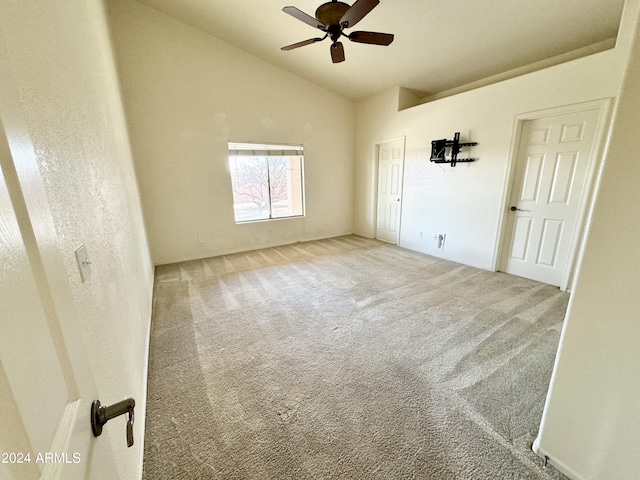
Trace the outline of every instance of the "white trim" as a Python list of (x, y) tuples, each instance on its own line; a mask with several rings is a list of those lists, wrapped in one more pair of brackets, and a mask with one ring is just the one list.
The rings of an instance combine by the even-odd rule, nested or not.
[(571, 241), (567, 265), (560, 286), (561, 290), (572, 290), (574, 286), (578, 254), (582, 246), (586, 231), (587, 220), (590, 216), (591, 207), (593, 203), (597, 173), (601, 167), (608, 136), (607, 132), (611, 126), (612, 98), (599, 100), (598, 114), (598, 118), (594, 134), (593, 145), (591, 156), (585, 180), (585, 187), (579, 205), (573, 237)]
[(153, 306), (153, 295), (155, 284), (155, 265), (151, 275), (151, 289), (149, 299), (148, 312), (146, 316), (148, 319), (148, 325), (146, 331), (144, 358), (144, 362), (142, 376), (143, 381), (141, 397), (137, 403), (139, 410), (137, 417), (141, 424), (138, 442), (141, 447), (140, 449), (138, 465), (138, 473), (137, 478), (141, 480), (143, 475), (144, 459), (144, 447), (146, 428), (146, 417), (147, 403), (148, 381), (150, 351), (151, 333)]
[(516, 116), (513, 121), (512, 134), (510, 142), (507, 169), (503, 185), (503, 197), (498, 222), (499, 225), (494, 247), (494, 256), (492, 260), (492, 271), (498, 271), (503, 267), (502, 263), (503, 252), (506, 235), (506, 227), (508, 222), (508, 218), (506, 214), (506, 207), (509, 203), (512, 194), (513, 180), (515, 173), (515, 162), (517, 158), (518, 147), (524, 121)]
[(404, 186), (405, 172), (406, 150), (406, 136), (399, 136), (374, 142), (373, 181), (373, 216), (374, 220), (373, 225), (373, 238), (377, 239), (377, 231), (378, 195), (379, 160), (380, 145), (402, 141), (402, 163), (403, 173), (401, 181), (400, 210), (399, 214), (398, 233), (395, 245), (400, 246), (402, 223), (402, 213), (404, 201)]
[(142, 398), (136, 403), (140, 411), (136, 415), (137, 419), (141, 419), (141, 424), (139, 437), (136, 441), (142, 446), (139, 450), (138, 473), (137, 478), (142, 479), (144, 466), (144, 445), (146, 429), (146, 418), (147, 402), (148, 380), (149, 364), (150, 352), (151, 322), (149, 322), (149, 326), (146, 337), (145, 346), (145, 354), (143, 372), (143, 379)]
[(598, 118), (595, 129), (591, 152), (588, 163), (585, 179), (585, 186), (579, 201), (575, 227), (570, 243), (567, 260), (560, 284), (560, 289), (564, 291), (572, 289), (576, 264), (577, 253), (584, 237), (587, 213), (592, 202), (596, 173), (600, 167), (606, 143), (606, 132), (610, 122), (612, 98), (605, 98), (592, 101), (546, 109), (537, 111), (520, 113), (514, 116), (514, 123), (509, 151), (509, 160), (503, 188), (503, 198), (499, 221), (499, 227), (496, 239), (497, 243), (492, 264), (493, 271), (504, 271), (506, 264), (504, 256), (505, 250), (505, 243), (510, 232), (507, 232), (508, 217), (506, 213), (511, 197), (522, 128), (525, 121), (593, 110), (598, 110)]
[(560, 472), (573, 480), (583, 480), (583, 477), (578, 474), (570, 468), (560, 461), (555, 459), (546, 451), (540, 447), (540, 437), (538, 436), (534, 441), (532, 446), (532, 450), (535, 454), (544, 459), (546, 456), (547, 462)]
[[(76, 428), (76, 424), (78, 419), (78, 412), (83, 402), (79, 399), (66, 404), (63, 411), (53, 440), (48, 453), (52, 453), (63, 458), (69, 457), (69, 460), (72, 460), (71, 456), (72, 454), (69, 450), (71, 439)], [(46, 463), (39, 480), (55, 480), (59, 479), (67, 462), (62, 462), (57, 461)], [(84, 419), (88, 421), (88, 417)]]
[[(365, 238), (375, 239), (375, 237), (368, 237), (364, 235), (354, 233), (353, 228), (351, 230), (333, 234), (308, 237), (301, 237), (297, 239), (292, 239), (280, 242), (276, 241), (249, 247), (244, 247), (236, 249), (210, 251), (212, 252), (206, 252), (205, 258), (225, 255), (229, 255), (247, 252), (260, 249), (265, 249), (281, 247), (290, 245), (294, 245), (301, 242), (309, 242), (341, 237), (343, 236), (356, 235)], [(174, 260), (164, 263), (159, 263), (155, 264), (156, 267), (165, 265), (169, 265), (174, 263), (185, 262), (196, 260), (202, 260), (201, 256), (191, 258), (187, 257), (183, 259)], [(299, 219), (303, 217), (295, 217)]]

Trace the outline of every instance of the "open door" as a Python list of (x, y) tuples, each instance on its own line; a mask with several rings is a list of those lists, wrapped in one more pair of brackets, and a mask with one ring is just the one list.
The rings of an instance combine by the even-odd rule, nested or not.
[[(76, 314), (67, 276), (48, 204), (44, 192), (28, 130), (14, 124), (7, 129), (4, 119), (21, 117), (8, 114), (15, 106), (6, 95), (0, 94), (0, 242), (0, 480), (60, 479), (69, 480), (120, 479), (110, 442), (105, 438), (93, 438), (90, 422), (91, 401), (98, 398)], [(112, 426), (123, 430), (119, 433), (125, 443), (125, 428), (123, 424)], [(12, 139), (12, 151), (9, 146), (8, 137)]]

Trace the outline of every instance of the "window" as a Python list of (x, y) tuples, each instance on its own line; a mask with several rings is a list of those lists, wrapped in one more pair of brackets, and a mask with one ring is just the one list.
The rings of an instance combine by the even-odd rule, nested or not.
[(232, 182), (235, 217), (236, 223), (300, 216), (304, 215), (303, 146), (230, 143), (228, 145), (229, 153), (229, 160)]

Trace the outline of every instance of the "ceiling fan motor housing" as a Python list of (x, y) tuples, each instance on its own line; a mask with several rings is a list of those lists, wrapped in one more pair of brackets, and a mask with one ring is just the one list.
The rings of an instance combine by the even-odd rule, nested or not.
[(351, 6), (343, 2), (333, 1), (324, 4), (318, 7), (315, 13), (315, 18), (328, 27), (335, 26), (333, 25), (339, 26), (339, 22), (342, 17)]

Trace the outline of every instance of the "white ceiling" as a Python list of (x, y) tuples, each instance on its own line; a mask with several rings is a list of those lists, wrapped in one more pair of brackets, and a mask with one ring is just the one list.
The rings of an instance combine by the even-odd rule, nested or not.
[[(343, 38), (346, 61), (339, 64), (331, 63), (329, 39), (290, 51), (281, 51), (280, 47), (322, 35), (320, 31), (282, 12), (283, 6), (292, 5), (312, 16), (323, 0), (140, 0), (138, 1), (282, 68), (356, 101), (396, 86), (409, 88), (422, 97), (435, 94), (514, 69), (596, 44), (611, 45), (618, 31), (624, 0), (383, 0), (353, 29), (394, 33), (395, 41), (388, 47), (353, 43)], [(356, 0), (344, 0), (351, 4)]]

